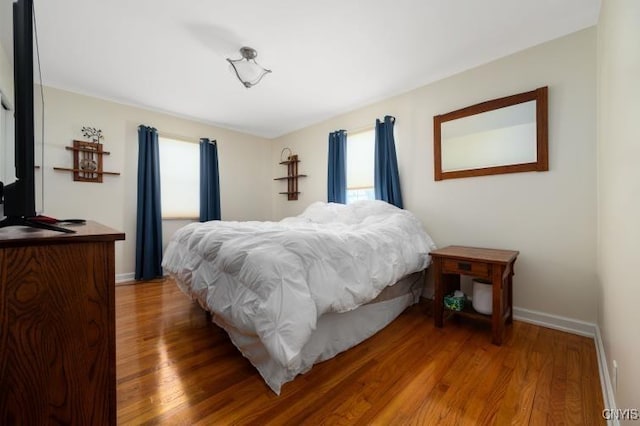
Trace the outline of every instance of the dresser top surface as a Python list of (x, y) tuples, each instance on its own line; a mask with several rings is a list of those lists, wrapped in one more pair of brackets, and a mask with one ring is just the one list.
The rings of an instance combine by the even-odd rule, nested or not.
[(28, 245), (51, 244), (62, 244), (84, 242), (110, 241), (125, 240), (125, 234), (99, 223), (92, 221), (88, 221), (84, 224), (60, 224), (59, 226), (76, 231), (75, 233), (68, 233), (17, 226), (13, 226), (4, 228), (0, 228), (0, 248), (24, 246)]

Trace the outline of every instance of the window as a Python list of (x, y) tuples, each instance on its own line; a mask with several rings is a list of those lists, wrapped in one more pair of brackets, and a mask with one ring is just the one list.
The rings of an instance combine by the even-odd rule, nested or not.
[(199, 188), (199, 144), (192, 142), (173, 139), (163, 137), (159, 137), (159, 151), (162, 219), (199, 219), (199, 199), (200, 195)]
[(372, 200), (375, 199), (374, 184), (374, 163), (375, 141), (375, 128), (347, 136), (347, 204), (359, 200), (368, 199)]

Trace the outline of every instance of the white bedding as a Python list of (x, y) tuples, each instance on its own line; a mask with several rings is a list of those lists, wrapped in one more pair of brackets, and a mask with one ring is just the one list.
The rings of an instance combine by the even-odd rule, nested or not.
[(318, 319), (325, 313), (350, 311), (375, 298), (383, 288), (394, 283), (404, 276), (425, 269), (431, 261), (427, 253), (436, 247), (414, 215), (381, 201), (361, 201), (349, 205), (314, 203), (299, 216), (276, 222), (226, 222), (216, 221), (190, 224), (178, 231), (170, 241), (162, 265), (176, 280), (181, 288), (226, 323), (232, 324), (238, 332), (257, 335), (271, 357), (285, 368), (298, 369), (301, 365), (300, 353), (316, 328)]
[(224, 323), (215, 315), (212, 320), (228, 333), (233, 343), (256, 368), (268, 386), (279, 396), (283, 385), (299, 374), (307, 373), (313, 365), (333, 357), (337, 354), (350, 348), (372, 336), (385, 327), (408, 307), (419, 301), (424, 279), (423, 273), (416, 273), (404, 278), (392, 286), (401, 288), (394, 296), (360, 306), (356, 309), (346, 312), (325, 314), (319, 318), (316, 329), (307, 343), (300, 352), (301, 365), (297, 368), (285, 368), (271, 358), (258, 337), (236, 332), (232, 325)]
[(215, 323), (225, 330), (233, 343), (256, 368), (272, 391), (279, 396), (283, 384), (292, 380), (299, 374), (307, 372), (315, 364), (331, 358), (337, 354), (354, 346), (370, 337), (389, 324), (409, 306), (418, 302), (423, 287), (424, 277), (423, 273), (414, 273), (401, 280), (392, 287), (387, 288), (387, 296), (347, 312), (339, 313), (327, 313), (318, 319), (317, 326), (310, 339), (301, 350), (300, 356), (301, 362), (299, 368), (285, 368), (271, 358), (257, 336), (237, 332), (233, 326), (224, 322), (216, 316), (213, 317)]

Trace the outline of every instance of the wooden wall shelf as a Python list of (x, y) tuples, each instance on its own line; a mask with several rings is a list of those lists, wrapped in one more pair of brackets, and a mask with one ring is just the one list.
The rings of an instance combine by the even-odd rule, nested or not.
[(298, 164), (300, 161), (297, 155), (290, 155), (286, 161), (282, 161), (278, 164), (287, 166), (287, 176), (279, 177), (273, 179), (276, 180), (287, 180), (287, 191), (283, 192), (279, 192), (279, 194), (287, 195), (287, 200), (298, 200), (298, 194), (300, 194), (300, 191), (298, 191), (298, 178), (307, 177), (307, 175), (298, 173)]
[[(64, 168), (60, 167), (53, 167), (54, 170), (61, 171), (68, 171), (78, 173), (87, 173), (87, 170), (81, 169)], [(121, 174), (117, 172), (97, 171), (93, 171), (90, 173), (94, 174), (109, 175), (119, 175)]]
[(307, 175), (303, 174), (299, 174), (297, 175), (282, 177), (274, 178), (274, 180), (283, 180), (292, 179), (300, 177), (307, 177)]
[[(96, 150), (84, 148), (78, 148), (66, 146), (65, 149), (68, 150), (82, 152), (87, 152), (94, 153), (97, 151)], [(99, 151), (104, 155), (110, 155), (110, 152), (104, 151)]]
[(103, 175), (121, 175), (117, 172), (108, 172), (103, 170), (103, 156), (111, 153), (103, 150), (103, 145), (99, 143), (95, 142), (82, 141), (74, 140), (71, 147), (68, 146), (64, 148), (73, 152), (73, 168), (54, 167), (54, 170), (72, 172), (74, 181), (103, 183)]

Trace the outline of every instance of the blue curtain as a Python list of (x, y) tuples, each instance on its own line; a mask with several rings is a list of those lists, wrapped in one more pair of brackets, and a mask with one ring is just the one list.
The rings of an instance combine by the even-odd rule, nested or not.
[(158, 135), (156, 129), (142, 125), (138, 129), (139, 142), (138, 155), (137, 219), (136, 236), (136, 256), (135, 279), (152, 279), (163, 276), (161, 265), (162, 259), (162, 230), (160, 180)]
[(328, 189), (327, 193), (329, 202), (346, 203), (346, 133), (343, 129), (329, 134), (328, 173)]
[(376, 120), (375, 143), (374, 180), (375, 195), (376, 199), (385, 201), (398, 207), (403, 209), (403, 204), (401, 192), (393, 129), (394, 129), (395, 118), (390, 116), (384, 116), (384, 123), (378, 119)]
[(216, 141), (211, 141), (205, 137), (200, 140), (200, 211), (199, 220), (202, 222), (221, 219), (220, 194), (219, 174), (218, 165), (218, 154)]

